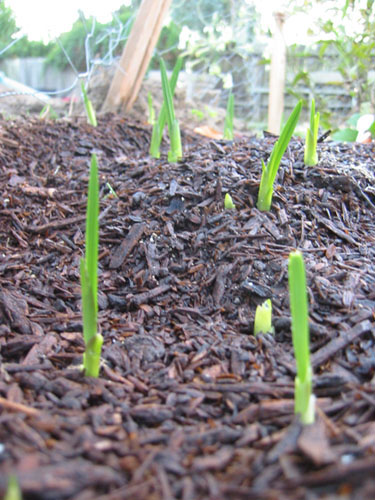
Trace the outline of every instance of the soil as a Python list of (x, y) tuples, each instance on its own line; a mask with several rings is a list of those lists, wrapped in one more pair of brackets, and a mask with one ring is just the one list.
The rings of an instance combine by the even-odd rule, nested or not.
[[(0, 494), (4, 495), (9, 474), (17, 474), (24, 499), (58, 500), (195, 499), (375, 499), (375, 193), (374, 144), (343, 144), (326, 141), (319, 144), (319, 165), (304, 167), (302, 140), (293, 139), (282, 161), (270, 212), (259, 212), (256, 207), (261, 159), (267, 160), (276, 138), (240, 136), (234, 142), (212, 141), (183, 129), (184, 158), (176, 165), (166, 162), (168, 143), (164, 142), (161, 160), (148, 157), (150, 126), (121, 117), (105, 114), (95, 130), (82, 119), (42, 120), (34, 117), (0, 121)], [(81, 370), (83, 347), (78, 263), (83, 254), (89, 161), (93, 151), (98, 155), (100, 170), (99, 328), (104, 337), (100, 378), (85, 378)], [(291, 336), (287, 272), (288, 253), (298, 247), (304, 254), (308, 285), (312, 362), (317, 403), (315, 423), (304, 427), (294, 415), (294, 385), (295, 367)], [(274, 334), (252, 335), (255, 308), (267, 298), (272, 298)], [(237, 209), (224, 210), (224, 193), (230, 192)]]

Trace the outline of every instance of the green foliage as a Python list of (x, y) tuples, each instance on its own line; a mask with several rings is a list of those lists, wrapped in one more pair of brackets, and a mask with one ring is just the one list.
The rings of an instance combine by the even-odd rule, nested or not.
[(13, 12), (11, 8), (4, 5), (4, 2), (0, 2), (0, 59), (3, 59), (13, 57), (44, 57), (51, 48), (52, 44), (45, 44), (40, 41), (30, 41), (27, 36), (21, 36), (17, 39), (19, 28), (17, 27)]
[(310, 166), (314, 166), (318, 163), (317, 146), (318, 133), (320, 113), (315, 113), (315, 101), (316, 100), (312, 99), (310, 113), (310, 127), (307, 129), (304, 156), (304, 161), (305, 165)]
[(83, 363), (86, 376), (98, 377), (99, 373), (101, 349), (103, 341), (102, 337), (97, 331), (98, 299), (97, 301), (98, 283), (98, 254), (99, 232), (99, 192), (98, 169), (97, 158), (93, 153), (91, 161), (88, 196), (86, 223), (86, 234), (85, 257), (81, 259), (80, 268), (82, 300), (83, 333), (86, 349), (83, 358)]
[(346, 142), (352, 142), (356, 141), (358, 134), (358, 130), (357, 130), (350, 128), (345, 128), (337, 131), (333, 134), (332, 135), (332, 139), (337, 141)]
[[(288, 47), (288, 54), (289, 72), (293, 70), (290, 63), (294, 57), (296, 62), (297, 77), (302, 79), (305, 86), (315, 94), (317, 107), (321, 110), (320, 121), (324, 128), (334, 128), (338, 125), (334, 123), (335, 117), (327, 109), (330, 100), (320, 92), (316, 91), (314, 82), (310, 77), (310, 71), (315, 70), (328, 70), (332, 72), (338, 72), (341, 76), (339, 84), (352, 99), (355, 109), (359, 111), (365, 102), (370, 106), (367, 112), (374, 113), (375, 109), (375, 100), (373, 71), (374, 65), (375, 39), (372, 35), (375, 30), (375, 1), (341, 0), (335, 2), (327, 2), (327, 8), (321, 18), (316, 20), (315, 28), (312, 20), (310, 30), (322, 38), (312, 47), (304, 48), (300, 46)], [(293, 1), (290, 7), (296, 11), (313, 11), (313, 5), (317, 2), (310, 0)], [(315, 68), (301, 68), (300, 58), (307, 53), (318, 58)], [(291, 94), (293, 90), (293, 82), (288, 90)], [(305, 77), (300, 73), (305, 72)]]
[[(115, 56), (120, 56), (128, 37), (139, 5), (139, 1), (133, 1), (129, 6), (123, 6), (114, 13), (114, 18), (108, 23), (99, 23), (92, 17), (86, 19), (81, 15), (74, 23), (70, 31), (60, 35), (58, 44), (53, 44), (48, 53), (46, 63), (61, 69), (69, 66), (68, 56), (78, 71), (83, 72), (87, 70), (86, 61), (85, 42), (88, 42), (91, 55), (108, 62)], [(157, 45), (157, 52), (166, 53), (166, 59), (169, 66), (174, 64), (178, 56), (177, 46), (181, 27), (171, 20), (168, 25), (163, 27)], [(158, 59), (152, 58), (151, 67), (157, 67)], [(174, 46), (175, 50), (169, 50)]]
[(274, 328), (272, 325), (272, 304), (271, 299), (268, 299), (261, 304), (257, 306), (255, 315), (254, 326), (254, 332), (253, 330), (254, 335), (261, 333), (274, 333)]
[(17, 57), (21, 58), (32, 57), (45, 57), (49, 53), (52, 48), (54, 44), (50, 41), (47, 45), (41, 41), (30, 41), (27, 36), (21, 38), (4, 53), (2, 57)]
[[(0, 24), (1, 28), (0, 33), (0, 52), (7, 47), (14, 37), (14, 36), (19, 30), (16, 24), (13, 12), (11, 8), (4, 5), (4, 2), (0, 2)], [(0, 57), (4, 58), (6, 53), (2, 53)]]
[(288, 266), (289, 292), (292, 321), (292, 337), (297, 370), (297, 374), (295, 378), (295, 413), (300, 415), (302, 424), (309, 424), (314, 422), (314, 405), (315, 399), (312, 393), (312, 370), (310, 360), (309, 340), (308, 307), (305, 268), (302, 254), (298, 251), (290, 252)]
[(233, 132), (234, 126), (234, 96), (232, 92), (230, 92), (228, 97), (226, 113), (224, 127), (224, 133), (223, 135), (225, 140), (233, 140), (234, 138), (234, 130)]
[(262, 159), (262, 175), (258, 195), (257, 208), (262, 211), (268, 211), (271, 207), (273, 192), (273, 186), (282, 157), (283, 156), (291, 138), (298, 121), (302, 106), (302, 101), (299, 101), (292, 112), (283, 128), (279, 138), (275, 144), (268, 162), (266, 166)]
[[(85, 19), (82, 14), (74, 23), (70, 31), (61, 34), (59, 38), (60, 44), (55, 44), (47, 56), (46, 63), (61, 69), (63, 69), (69, 66), (69, 62), (64, 52), (65, 51), (77, 70), (81, 72), (86, 71), (86, 62), (85, 41), (87, 40), (90, 50), (91, 55), (99, 58), (103, 58), (109, 53), (113, 56), (120, 55), (123, 49), (123, 44), (120, 43), (113, 47), (113, 40), (124, 40), (129, 33), (133, 14), (133, 10), (129, 7), (122, 6), (115, 14), (115, 17), (111, 22), (103, 24), (98, 22), (92, 17)], [(64, 51), (60, 48), (63, 47)]]
[(187, 9), (185, 2), (173, 2), (171, 8), (171, 15), (177, 24), (184, 20), (183, 28), (181, 32), (179, 45), (183, 51), (182, 55), (186, 56), (189, 61), (189, 70), (201, 71), (217, 77), (223, 87), (227, 88), (243, 85), (243, 65), (247, 58), (248, 45), (254, 40), (254, 35), (259, 17), (254, 7), (245, 0), (238, 0), (234, 3), (229, 0), (206, 0), (202, 2), (194, 2), (191, 9)]
[[(172, 69), (181, 53), (181, 51), (178, 47), (180, 34), (182, 30), (182, 26), (181, 23), (177, 23), (171, 19), (169, 24), (163, 26), (156, 47), (156, 54), (162, 54), (165, 62), (168, 69)], [(151, 69), (158, 69), (158, 56), (154, 56), (151, 61), (150, 66)]]

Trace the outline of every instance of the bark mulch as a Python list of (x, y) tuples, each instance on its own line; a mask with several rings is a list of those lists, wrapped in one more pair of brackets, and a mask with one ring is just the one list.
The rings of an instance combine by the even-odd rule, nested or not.
[[(262, 159), (267, 160), (275, 138), (239, 137), (234, 143), (214, 141), (183, 132), (184, 159), (174, 166), (166, 162), (167, 143), (159, 161), (148, 157), (150, 129), (145, 125), (109, 115), (100, 118), (96, 130), (81, 120), (44, 121), (34, 118), (0, 122), (0, 494), (4, 494), (9, 474), (17, 474), (25, 499), (60, 500), (182, 499), (375, 499), (375, 145), (339, 144), (327, 141), (319, 144), (319, 165), (308, 168), (303, 165), (303, 142), (294, 138), (281, 164), (271, 212), (261, 213), (255, 207)], [(86, 379), (80, 369), (83, 349), (80, 303), (79, 262), (84, 250), (85, 215), (89, 160), (94, 151), (99, 157), (101, 190), (99, 292), (99, 324), (105, 339), (100, 379)], [(293, 414), (295, 364), (292, 350), (287, 280), (287, 254), (296, 247), (303, 251), (308, 283), (312, 360), (317, 407), (316, 424), (302, 427)], [(267, 298), (272, 298), (275, 334), (252, 336), (255, 307)], [(224, 193), (230, 192), (237, 210), (223, 210)]]

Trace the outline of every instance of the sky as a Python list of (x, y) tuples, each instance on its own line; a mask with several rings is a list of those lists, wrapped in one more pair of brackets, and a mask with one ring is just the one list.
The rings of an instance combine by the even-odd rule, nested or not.
[[(13, 10), (17, 25), (21, 30), (21, 34), (27, 34), (30, 40), (41, 40), (48, 42), (64, 32), (69, 31), (78, 17), (78, 9), (82, 10), (87, 17), (92, 15), (96, 17), (98, 21), (105, 23), (111, 20), (113, 12), (118, 9), (121, 5), (131, 3), (127, 0), (4, 0), (5, 4)], [(329, 15), (327, 8), (331, 1), (316, 3), (313, 12), (302, 12), (287, 18), (283, 32), (287, 45), (294, 43), (307, 43), (312, 40), (307, 37), (307, 28), (312, 22), (313, 14), (323, 14)], [(272, 30), (274, 22), (272, 12), (277, 11), (285, 11), (291, 0), (245, 0), (250, 4), (254, 4), (261, 15), (261, 26), (264, 31)], [(302, 1), (295, 0), (299, 5)]]
[(15, 0), (5, 0), (5, 4), (11, 8), (15, 16), (17, 26), (22, 30), (21, 34), (27, 34), (30, 40), (40, 40), (47, 41), (57, 36), (63, 32), (69, 31), (73, 23), (78, 19), (78, 9), (82, 10), (86, 16), (94, 15), (98, 21), (103, 22), (111, 21), (111, 13), (127, 2), (123, 0)]
[[(42, 40), (46, 42), (54, 38), (63, 32), (69, 31), (73, 23), (78, 17), (78, 9), (82, 10), (86, 16), (94, 15), (99, 22), (108, 22), (112, 17), (112, 13), (128, 1), (124, 0), (31, 0), (5, 0), (5, 4), (13, 10), (16, 20), (17, 26), (22, 29), (20, 34), (27, 34), (30, 40)], [(249, 0), (249, 4), (255, 4), (257, 8), (262, 14), (262, 27), (267, 29), (268, 25), (273, 26), (272, 11), (282, 9), (288, 1), (285, 0)], [(297, 33), (305, 23), (299, 21), (295, 23), (293, 30), (287, 29), (286, 33), (296, 33), (296, 37), (300, 40), (301, 34)]]

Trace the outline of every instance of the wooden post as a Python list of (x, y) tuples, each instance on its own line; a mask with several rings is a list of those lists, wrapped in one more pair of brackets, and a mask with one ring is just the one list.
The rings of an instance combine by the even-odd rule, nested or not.
[(269, 84), (268, 117), (268, 131), (278, 135), (280, 132), (281, 121), (284, 107), (284, 93), (285, 83), (286, 61), (286, 45), (284, 40), (282, 31), (285, 20), (285, 13), (275, 12), (274, 16), (276, 24), (275, 30), (273, 34), (273, 38)]
[(103, 111), (115, 111), (122, 105), (126, 111), (130, 110), (138, 94), (145, 73), (147, 69), (155, 46), (158, 40), (164, 18), (168, 10), (172, 0), (143, 0), (140, 7), (121, 57), (118, 67), (112, 81), (102, 108)]

